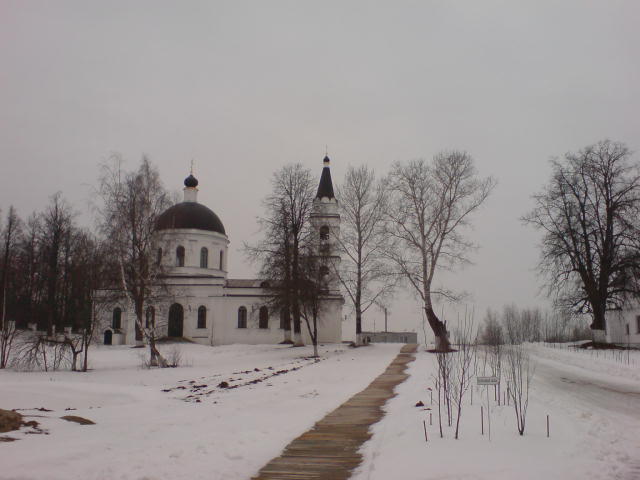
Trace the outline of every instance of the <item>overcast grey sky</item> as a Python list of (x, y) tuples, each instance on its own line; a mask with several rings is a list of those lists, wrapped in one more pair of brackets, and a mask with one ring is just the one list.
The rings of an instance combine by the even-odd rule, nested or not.
[[(0, 1), (0, 208), (14, 204), (22, 217), (45, 206), (50, 195), (59, 190), (90, 221), (87, 206), (100, 161), (119, 151), (133, 168), (145, 152), (159, 168), (166, 186), (178, 191), (194, 157), (200, 186), (199, 200), (220, 215), (231, 241), (230, 275), (237, 278), (256, 275), (239, 250), (255, 234), (261, 199), (269, 192), (271, 174), (285, 163), (300, 162), (320, 173), (326, 144), (329, 148), (334, 181), (339, 181), (347, 165), (367, 164), (383, 175), (393, 161), (431, 156), (441, 149), (463, 149), (472, 154), (482, 175), (494, 175), (500, 184), (477, 218), (471, 236), (482, 247), (473, 257), (476, 264), (448, 278), (449, 285), (473, 294), (478, 318), (487, 306), (515, 302), (524, 307), (543, 303), (535, 276), (537, 234), (518, 221), (531, 206), (530, 195), (541, 188), (548, 176), (548, 159), (608, 137), (639, 149), (640, 2), (630, 1), (423, 1), (419, 2), (325, 1), (320, 2), (68, 1)], [(413, 303), (393, 306), (394, 326), (415, 327), (418, 309)]]

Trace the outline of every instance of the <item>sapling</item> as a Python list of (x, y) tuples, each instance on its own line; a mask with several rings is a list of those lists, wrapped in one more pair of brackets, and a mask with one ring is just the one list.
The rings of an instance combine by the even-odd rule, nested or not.
[(535, 371), (535, 367), (530, 361), (528, 354), (523, 347), (513, 345), (508, 349), (506, 359), (508, 388), (508, 392), (513, 404), (517, 422), (518, 431), (520, 435), (524, 434), (529, 395), (529, 387)]

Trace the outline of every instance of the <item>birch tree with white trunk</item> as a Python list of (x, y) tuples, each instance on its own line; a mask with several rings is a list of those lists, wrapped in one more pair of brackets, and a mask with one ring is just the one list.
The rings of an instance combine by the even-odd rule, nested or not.
[(122, 169), (122, 159), (118, 156), (114, 156), (111, 161), (103, 165), (99, 181), (99, 193), (103, 204), (99, 207), (100, 219), (100, 229), (109, 245), (109, 251), (117, 265), (117, 282), (131, 309), (135, 313), (136, 331), (136, 340), (147, 339), (150, 351), (150, 365), (164, 367), (168, 364), (156, 347), (156, 333), (157, 325), (146, 322), (146, 310), (147, 302), (158, 294), (162, 286), (162, 269), (156, 260), (156, 248), (154, 236), (156, 229), (156, 218), (171, 205), (170, 196), (161, 181), (157, 170), (145, 156), (138, 169), (132, 172), (127, 172)]

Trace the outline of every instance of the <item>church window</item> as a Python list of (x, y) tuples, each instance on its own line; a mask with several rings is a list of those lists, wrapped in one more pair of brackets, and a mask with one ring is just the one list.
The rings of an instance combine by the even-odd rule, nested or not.
[(266, 306), (262, 306), (259, 311), (259, 328), (264, 329), (268, 329), (269, 327), (268, 323), (269, 317), (268, 309)]
[(223, 260), (224, 252), (221, 250), (219, 254), (219, 269), (222, 270), (223, 270)]
[(154, 328), (155, 326), (155, 309), (153, 306), (149, 306), (146, 310), (146, 314), (145, 325), (146, 328)]
[(330, 230), (328, 226), (327, 225), (323, 225), (320, 229), (320, 239), (324, 241), (328, 240), (329, 238)]
[(162, 261), (162, 257), (163, 253), (162, 248), (159, 248), (157, 251), (157, 256), (156, 263), (159, 267), (160, 266)]
[(630, 335), (630, 327), (628, 322), (625, 326), (626, 327), (625, 329), (625, 333), (627, 336)]
[(121, 322), (122, 310), (118, 307), (117, 307), (113, 310), (112, 323), (112, 329), (117, 330), (121, 329)]
[(327, 277), (325, 276), (329, 275), (329, 268), (325, 265), (321, 266), (320, 267), (319, 272), (322, 278)]
[(202, 247), (200, 253), (200, 267), (203, 268), (208, 268), (208, 250), (206, 247)]
[(640, 316), (636, 316), (636, 327), (637, 325), (636, 333), (640, 334)]
[(180, 267), (184, 267), (185, 263), (185, 250), (183, 246), (178, 246), (176, 250), (176, 266)]
[(206, 307), (201, 305), (198, 309), (197, 326), (197, 328), (203, 329), (206, 328)]
[(238, 328), (247, 328), (247, 311), (246, 307), (242, 306), (238, 309)]

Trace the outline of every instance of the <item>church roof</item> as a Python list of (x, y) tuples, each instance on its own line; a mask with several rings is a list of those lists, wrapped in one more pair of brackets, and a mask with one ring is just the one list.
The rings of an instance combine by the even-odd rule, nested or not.
[(335, 198), (334, 193), (331, 176), (329, 165), (330, 161), (329, 157), (325, 155), (324, 162), (324, 166), (322, 172), (320, 181), (317, 192), (316, 198), (322, 198), (326, 197), (330, 199)]
[(182, 202), (171, 207), (161, 214), (156, 221), (156, 230), (177, 229), (195, 229), (211, 231), (226, 235), (224, 227), (218, 216), (211, 210), (207, 207), (196, 202)]

